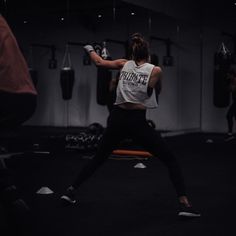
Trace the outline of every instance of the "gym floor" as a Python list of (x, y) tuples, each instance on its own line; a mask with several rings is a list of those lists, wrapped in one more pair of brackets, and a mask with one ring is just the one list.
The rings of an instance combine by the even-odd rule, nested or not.
[[(223, 134), (194, 133), (170, 137), (166, 137), (168, 144), (182, 165), (190, 198), (195, 208), (201, 212), (202, 216), (198, 219), (184, 220), (179, 219), (177, 215), (177, 202), (174, 191), (168, 177), (166, 169), (158, 159), (154, 157), (144, 159), (126, 158), (128, 157), (117, 158), (111, 157), (81, 188), (78, 194), (78, 203), (74, 206), (61, 206), (60, 197), (64, 190), (72, 182), (77, 172), (91, 159), (91, 153), (83, 153), (76, 151), (55, 152), (49, 155), (45, 154), (26, 153), (22, 155), (16, 155), (6, 160), (6, 164), (14, 172), (15, 182), (23, 197), (31, 207), (31, 216), (25, 223), (23, 228), (25, 231), (24, 235), (43, 236), (125, 236), (187, 236), (212, 235), (216, 236), (235, 235), (236, 231), (234, 225), (236, 208), (235, 204), (236, 194), (235, 180), (236, 174), (234, 170), (236, 166), (235, 140), (225, 143)], [(35, 193), (42, 187), (47, 187), (53, 190), (53, 194), (39, 194)], [(147, 168), (133, 168), (136, 164), (142, 162)], [(5, 229), (14, 227), (13, 223), (5, 222)]]

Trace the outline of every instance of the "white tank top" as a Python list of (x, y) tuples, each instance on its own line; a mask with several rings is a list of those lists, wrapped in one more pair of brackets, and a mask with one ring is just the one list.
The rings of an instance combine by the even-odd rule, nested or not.
[(115, 104), (116, 105), (122, 104), (127, 102), (131, 103), (140, 104), (144, 105), (147, 108), (155, 108), (157, 107), (157, 103), (156, 98), (155, 89), (153, 89), (152, 96), (148, 96), (147, 92), (149, 81), (154, 65), (153, 65), (149, 63), (145, 63), (141, 65), (137, 65), (134, 61), (131, 60), (126, 62), (121, 71), (120, 74), (119, 80), (116, 92), (117, 94)]

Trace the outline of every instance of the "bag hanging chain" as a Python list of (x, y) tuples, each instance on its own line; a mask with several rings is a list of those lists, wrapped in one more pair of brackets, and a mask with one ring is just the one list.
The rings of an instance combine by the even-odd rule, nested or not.
[(218, 51), (219, 52), (217, 53), (222, 52), (223, 55), (230, 54), (230, 52), (226, 46), (225, 46), (224, 42), (222, 42), (220, 47)]
[[(71, 58), (69, 49), (69, 45), (67, 44), (66, 46), (65, 53), (63, 58), (62, 69), (66, 69), (65, 68), (71, 69), (72, 67)], [(66, 64), (68, 61), (68, 66), (66, 66)]]

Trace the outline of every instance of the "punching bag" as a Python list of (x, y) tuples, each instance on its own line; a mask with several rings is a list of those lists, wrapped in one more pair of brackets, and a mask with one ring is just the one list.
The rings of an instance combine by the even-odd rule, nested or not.
[(108, 69), (99, 67), (97, 70), (97, 103), (100, 105), (107, 105), (109, 93), (109, 85), (112, 77), (112, 73)]
[[(161, 89), (161, 83), (162, 82), (158, 81), (155, 87), (156, 100), (158, 104), (159, 102), (159, 96)], [(155, 54), (151, 54), (151, 64), (156, 65), (154, 66), (158, 66), (159, 64), (159, 59), (157, 55)]]
[(63, 100), (70, 100), (72, 97), (73, 88), (74, 84), (74, 70), (72, 68), (68, 67), (65, 67), (61, 69), (60, 76), (60, 83), (62, 92), (62, 96)]
[(231, 54), (227, 48), (225, 47), (224, 43), (222, 43), (220, 49), (215, 53), (214, 60), (215, 65), (214, 72), (213, 93), (213, 102), (215, 107), (221, 108), (228, 107), (230, 103), (229, 81), (227, 77), (228, 72), (230, 68), (231, 62)]
[(70, 56), (69, 49), (68, 45), (66, 45), (66, 49), (63, 61), (63, 64), (60, 73), (60, 83), (62, 94), (63, 101), (64, 100), (69, 100), (72, 98), (74, 82), (75, 78), (75, 74), (73, 69), (71, 65), (71, 61)]
[[(98, 67), (97, 70), (97, 94), (96, 99), (98, 104), (101, 105), (107, 105), (108, 101), (109, 93), (109, 85), (112, 78), (112, 73), (109, 69), (100, 67)], [(108, 51), (106, 47), (106, 42), (103, 42), (103, 46), (101, 52), (101, 57), (106, 60), (112, 59), (111, 58)]]

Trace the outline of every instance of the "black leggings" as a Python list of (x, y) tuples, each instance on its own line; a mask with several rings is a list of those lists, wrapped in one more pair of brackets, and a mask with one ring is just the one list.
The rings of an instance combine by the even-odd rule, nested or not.
[(228, 131), (230, 133), (232, 133), (233, 129), (233, 119), (236, 119), (236, 101), (234, 101), (229, 108), (227, 112), (226, 119), (227, 117)]
[(127, 138), (131, 138), (136, 144), (140, 145), (152, 154), (157, 157), (167, 166), (171, 180), (178, 196), (186, 195), (184, 182), (181, 170), (179, 165), (176, 159), (173, 155), (169, 150), (165, 142), (159, 133), (149, 126), (146, 120), (146, 112), (143, 110), (127, 110), (117, 107), (115, 107), (112, 111), (108, 119), (108, 125), (105, 131), (96, 154), (93, 158), (78, 175), (73, 185), (74, 188), (76, 189), (87, 179), (94, 173), (99, 166), (101, 166), (108, 157), (121, 141)]

